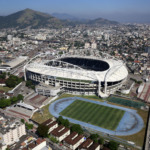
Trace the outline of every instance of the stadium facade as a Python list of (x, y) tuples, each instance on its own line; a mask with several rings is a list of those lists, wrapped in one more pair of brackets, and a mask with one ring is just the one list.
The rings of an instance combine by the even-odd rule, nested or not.
[(114, 93), (117, 89), (119, 89), (126, 80), (128, 75), (128, 72), (126, 67), (123, 61), (115, 59), (116, 58), (110, 57), (106, 57), (100, 56), (102, 57), (83, 56), (67, 55), (50, 60), (45, 60), (45, 55), (47, 54), (40, 54), (28, 62), (24, 69), (25, 75), (25, 80), (29, 79), (34, 81), (38, 83), (45, 83), (45, 84), (57, 87), (58, 86), (62, 90), (68, 93), (82, 95), (82, 94), (87, 95), (91, 95), (96, 94), (100, 96), (101, 97), (106, 97), (110, 94)]

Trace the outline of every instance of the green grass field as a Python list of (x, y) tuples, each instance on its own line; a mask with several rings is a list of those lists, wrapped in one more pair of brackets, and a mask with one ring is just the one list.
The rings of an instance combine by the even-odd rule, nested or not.
[(112, 96), (108, 98), (109, 102), (110, 102), (122, 105), (135, 108), (139, 108), (138, 109), (142, 107), (140, 106), (145, 106), (146, 104), (142, 102), (133, 101), (132, 99), (127, 99), (120, 97), (116, 97)]
[(117, 127), (120, 121), (124, 114), (124, 111), (122, 110), (117, 109), (100, 105), (93, 103), (83, 101), (79, 100), (76, 100), (60, 113), (60, 115), (68, 117), (74, 119), (94, 125), (111, 130), (115, 130)]

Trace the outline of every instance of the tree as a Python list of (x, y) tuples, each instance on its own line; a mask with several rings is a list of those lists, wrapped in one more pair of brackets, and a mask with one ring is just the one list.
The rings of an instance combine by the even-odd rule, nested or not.
[(141, 84), (143, 82), (141, 81), (137, 81), (137, 84)]
[(10, 87), (10, 88), (14, 87), (20, 83), (21, 81), (22, 83), (22, 79), (17, 77), (18, 76), (10, 75), (8, 79), (6, 81), (6, 86)]
[(90, 135), (90, 139), (92, 139), (95, 143), (99, 143), (98, 142), (99, 135), (97, 134), (92, 134)]
[(100, 137), (99, 144), (103, 145), (104, 144), (104, 140), (105, 139), (101, 138)]
[(59, 141), (55, 138), (50, 136), (49, 139), (54, 143), (59, 143)]
[(62, 124), (63, 120), (63, 117), (61, 116), (60, 115), (57, 119), (57, 121), (59, 125)]
[(0, 108), (4, 108), (11, 105), (11, 103), (10, 99), (1, 99), (0, 102)]
[(18, 101), (19, 100), (23, 100), (24, 98), (24, 96), (20, 94), (17, 96)]
[(26, 82), (26, 86), (29, 87), (32, 85), (32, 81), (31, 80), (27, 80)]
[(25, 125), (28, 130), (31, 129), (33, 129), (33, 124), (30, 124), (26, 122)]
[(83, 130), (80, 125), (76, 124), (74, 124), (71, 128), (72, 133), (73, 132), (77, 132), (79, 134), (83, 134)]
[(108, 147), (112, 150), (117, 150), (118, 148), (118, 143), (117, 143), (114, 141), (110, 141)]
[(6, 73), (5, 72), (1, 74), (0, 75), (0, 79), (5, 79), (6, 77)]
[(91, 134), (90, 137), (90, 139), (94, 140), (95, 139), (99, 138), (99, 135), (97, 134)]
[(20, 120), (22, 121), (20, 122), (25, 123), (25, 120), (23, 119)]
[(68, 119), (65, 119), (64, 124), (65, 127), (69, 127), (70, 123)]
[(35, 85), (33, 84), (31, 80), (27, 80), (29, 81), (26, 81), (26, 86), (30, 88), (35, 89)]
[(40, 124), (37, 129), (37, 134), (42, 137), (47, 137), (48, 136), (48, 132), (49, 128), (46, 126), (42, 124)]
[(62, 115), (61, 117), (60, 115), (57, 119), (58, 124), (62, 125), (66, 127), (69, 127), (70, 123), (69, 123), (68, 119), (63, 119)]

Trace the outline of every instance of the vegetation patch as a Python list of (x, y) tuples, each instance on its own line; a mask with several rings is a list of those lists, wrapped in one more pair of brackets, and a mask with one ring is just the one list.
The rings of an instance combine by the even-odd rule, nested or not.
[(109, 102), (110, 102), (123, 105), (126, 106), (132, 107), (135, 108), (141, 108), (141, 106), (145, 106), (145, 103), (132, 101), (130, 100), (124, 99), (119, 97), (115, 97), (111, 96), (113, 97), (108, 98)]
[(5, 91), (3, 92), (7, 92), (11, 90), (13, 89), (8, 87), (2, 86), (0, 86), (0, 90)]
[(12, 97), (8, 99), (3, 98), (1, 99), (0, 100), (0, 108), (4, 108), (13, 104), (17, 103), (19, 101), (24, 99), (24, 97), (20, 94), (16, 97)]
[(52, 116), (49, 111), (49, 104), (47, 105), (43, 107), (42, 106), (42, 111), (40, 112), (35, 112), (33, 116), (32, 115), (32, 120), (40, 124), (45, 121), (49, 119), (50, 118), (52, 118)]

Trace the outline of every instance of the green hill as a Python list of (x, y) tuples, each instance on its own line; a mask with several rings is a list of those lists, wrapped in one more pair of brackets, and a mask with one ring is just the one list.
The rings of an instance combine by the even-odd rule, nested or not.
[(26, 10), (19, 11), (15, 13), (11, 14), (7, 16), (0, 16), (0, 29), (5, 28), (28, 28), (26, 27), (35, 28), (41, 28), (45, 27), (54, 28), (61, 28), (61, 27), (70, 25), (73, 26), (80, 24), (93, 25), (114, 25), (118, 24), (118, 22), (112, 21), (110, 21), (106, 19), (100, 18), (93, 20), (72, 20), (66, 19), (68, 20), (62, 20), (58, 18), (56, 18), (48, 14), (40, 12), (30, 9), (24, 9)]
[(31, 28), (48, 27), (53, 27), (58, 28), (63, 26), (64, 24), (65, 26), (65, 22), (62, 21), (48, 14), (44, 13), (43, 13), (29, 9), (25, 9), (25, 10), (20, 11), (7, 16), (0, 16), (0, 28), (9, 28), (13, 27), (22, 28), (31, 27)]

